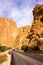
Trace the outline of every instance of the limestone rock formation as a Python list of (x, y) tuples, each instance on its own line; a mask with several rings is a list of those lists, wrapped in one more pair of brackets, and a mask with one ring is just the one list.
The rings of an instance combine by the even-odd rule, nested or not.
[(28, 35), (30, 31), (31, 26), (27, 25), (27, 26), (20, 27), (18, 28), (19, 32), (18, 33), (18, 37), (17, 35), (15, 42), (16, 40), (16, 46), (15, 47), (19, 49), (21, 49), (22, 44), (28, 44), (29, 40), (26, 38)]
[[(30, 45), (34, 43), (35, 43), (39, 44), (37, 45), (43, 48), (43, 5), (37, 4), (33, 10), (33, 15), (34, 17), (32, 25), (30, 30), (30, 34), (28, 36), (29, 40), (30, 38), (29, 44), (30, 42)], [(37, 43), (37, 41), (40, 41), (40, 43)]]
[(19, 49), (21, 47), (22, 43), (27, 43), (28, 42), (28, 38), (27, 40), (26, 38), (29, 32), (30, 28), (30, 26), (29, 25), (22, 27), (17, 28), (17, 27), (16, 23), (12, 20), (7, 19), (9, 18), (4, 18), (0, 17), (0, 45), (2, 45), (10, 47), (18, 47), (19, 45)]
[(10, 19), (0, 17), (0, 44), (3, 45), (13, 47), (15, 43), (14, 42), (16, 37), (18, 33), (17, 32), (17, 28), (16, 23), (12, 20), (8, 20)]

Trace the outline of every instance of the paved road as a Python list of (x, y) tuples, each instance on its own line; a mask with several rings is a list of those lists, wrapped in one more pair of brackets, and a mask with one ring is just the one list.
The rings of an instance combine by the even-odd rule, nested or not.
[[(23, 54), (13, 51), (12, 52), (11, 61), (11, 65), (43, 65), (43, 57), (39, 57), (37, 56), (35, 59), (34, 55), (35, 56), (37, 55), (32, 54), (28, 55)], [(41, 59), (42, 58), (42, 62), (37, 60), (37, 57), (39, 58), (40, 61)]]

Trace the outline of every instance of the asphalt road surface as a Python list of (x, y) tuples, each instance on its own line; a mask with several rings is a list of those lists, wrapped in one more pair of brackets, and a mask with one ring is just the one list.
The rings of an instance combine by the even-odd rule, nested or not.
[(40, 56), (33, 54), (26, 55), (18, 52), (12, 51), (11, 60), (11, 65), (43, 65), (43, 56)]

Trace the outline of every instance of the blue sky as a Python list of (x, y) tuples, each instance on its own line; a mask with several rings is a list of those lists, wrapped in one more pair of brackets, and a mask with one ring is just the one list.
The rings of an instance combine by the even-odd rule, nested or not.
[(17, 26), (20, 26), (31, 25), (32, 23), (33, 18), (32, 11), (36, 4), (43, 4), (43, 0), (0, 0), (0, 17), (4, 17), (14, 20), (16, 22)]

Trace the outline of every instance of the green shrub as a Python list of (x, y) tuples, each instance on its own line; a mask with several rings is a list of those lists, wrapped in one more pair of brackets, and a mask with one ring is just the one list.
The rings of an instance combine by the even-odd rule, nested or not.
[(10, 47), (2, 46), (0, 46), (0, 51), (3, 52), (7, 50), (12, 49)]
[(39, 50), (38, 46), (34, 46), (33, 45), (32, 50), (37, 51)]
[(38, 46), (38, 45), (33, 44), (31, 48), (31, 50), (35, 51), (39, 51), (40, 50)]
[(24, 52), (28, 51), (28, 45), (22, 45), (21, 49), (25, 51)]
[(7, 50), (7, 47), (5, 46), (0, 46), (0, 51), (3, 52)]
[(7, 50), (11, 49), (11, 47), (8, 47)]

